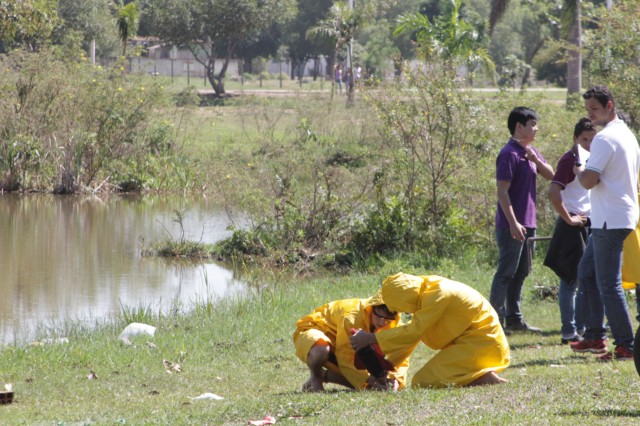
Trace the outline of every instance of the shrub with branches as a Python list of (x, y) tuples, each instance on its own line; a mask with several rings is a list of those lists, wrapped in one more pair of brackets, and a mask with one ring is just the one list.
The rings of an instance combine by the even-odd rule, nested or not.
[(47, 191), (58, 193), (71, 193), (84, 190), (139, 189), (160, 174), (169, 172), (167, 165), (174, 157), (174, 133), (167, 115), (161, 113), (158, 106), (165, 106), (163, 90), (159, 85), (146, 83), (141, 77), (128, 75), (124, 63), (108, 68), (95, 67), (84, 61), (69, 61), (49, 49), (34, 53), (19, 51), (0, 57), (0, 68), (3, 74), (0, 90), (0, 190)]
[[(376, 89), (367, 94), (367, 98), (375, 107), (382, 124), (384, 151), (391, 158), (378, 175), (378, 200), (373, 209), (378, 213), (369, 213), (354, 237), (354, 242), (361, 241), (363, 232), (369, 236), (366, 240), (369, 246), (398, 248), (398, 236), (386, 243), (374, 243), (369, 240), (381, 218), (390, 217), (396, 232), (402, 232), (401, 238), (407, 250), (424, 249), (439, 257), (454, 252), (474, 239), (477, 231), (468, 205), (462, 201), (461, 186), (478, 180), (479, 176), (473, 176), (474, 165), (488, 154), (481, 143), (485, 113), (481, 103), (471, 99), (451, 64), (438, 61), (404, 73), (405, 79)], [(377, 233), (383, 236), (390, 233)]]

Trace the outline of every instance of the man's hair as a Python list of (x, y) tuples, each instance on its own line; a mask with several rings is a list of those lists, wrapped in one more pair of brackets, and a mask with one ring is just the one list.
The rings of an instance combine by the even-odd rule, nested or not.
[(529, 108), (525, 107), (515, 107), (510, 113), (508, 119), (508, 128), (512, 136), (515, 132), (516, 124), (519, 123), (525, 126), (529, 120), (538, 120), (537, 115), (535, 111)]
[(397, 315), (397, 312), (391, 311), (389, 309), (386, 305), (387, 304), (380, 304), (382, 305), (377, 305), (373, 308), (384, 315), (379, 315), (384, 318), (391, 319), (395, 319)]
[(583, 132), (588, 131), (596, 130), (592, 122), (589, 118), (586, 117), (582, 117), (576, 124), (574, 128), (574, 132), (573, 134), (575, 138), (579, 137)]
[(583, 95), (583, 99), (587, 100), (593, 98), (594, 98), (605, 108), (609, 100), (611, 101), (615, 108), (615, 100), (611, 92), (607, 86), (601, 85), (596, 85), (586, 91)]

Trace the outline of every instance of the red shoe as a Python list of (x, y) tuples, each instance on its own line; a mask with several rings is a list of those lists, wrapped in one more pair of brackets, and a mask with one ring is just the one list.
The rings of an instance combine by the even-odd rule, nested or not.
[(604, 354), (596, 357), (596, 360), (602, 362), (609, 362), (613, 360), (620, 361), (626, 361), (633, 360), (634, 356), (633, 352), (621, 346), (617, 346), (614, 351), (611, 351)]
[(571, 342), (571, 348), (574, 352), (583, 353), (588, 352), (596, 354), (603, 354), (607, 352), (607, 347), (605, 339), (597, 339), (595, 340), (584, 340), (577, 342)]

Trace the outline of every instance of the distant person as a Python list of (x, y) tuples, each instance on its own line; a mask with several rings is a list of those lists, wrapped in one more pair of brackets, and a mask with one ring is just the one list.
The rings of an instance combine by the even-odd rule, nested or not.
[(583, 312), (582, 293), (579, 289), (577, 274), (578, 265), (586, 247), (589, 233), (589, 218), (591, 206), (589, 192), (577, 181), (573, 167), (587, 162), (592, 141), (597, 132), (589, 118), (581, 118), (574, 127), (572, 147), (560, 159), (548, 190), (548, 197), (559, 216), (557, 220), (552, 238), (543, 264), (552, 269), (560, 279), (559, 290), (559, 304), (561, 320), (561, 343), (578, 342), (585, 330), (585, 316)]
[(354, 75), (355, 83), (357, 86), (359, 84), (362, 78), (362, 68), (360, 64), (358, 63), (356, 63), (354, 71)]
[(342, 92), (342, 86), (343, 76), (342, 65), (338, 63), (335, 67), (334, 72), (334, 80), (337, 85), (338, 85), (340, 95)]
[(486, 385), (507, 382), (497, 374), (508, 368), (510, 360), (510, 349), (497, 315), (490, 303), (476, 290), (464, 284), (434, 275), (420, 276), (399, 273), (385, 278), (381, 288), (382, 300), (390, 310), (413, 314), (410, 322), (374, 333), (361, 331), (350, 337), (352, 347), (356, 350), (371, 344), (378, 344), (383, 353), (412, 349), (420, 341), (430, 348), (438, 352), (413, 375), (411, 387), (437, 387)]
[(499, 254), (497, 270), (493, 278), (490, 294), (490, 300), (508, 334), (521, 331), (542, 332), (539, 328), (531, 326), (524, 321), (521, 310), (522, 287), (530, 269), (525, 242), (527, 238), (535, 237), (536, 225), (536, 178), (538, 173), (549, 181), (553, 176), (553, 169), (532, 145), (535, 139), (538, 128), (537, 115), (531, 108), (517, 107), (510, 112), (507, 123), (511, 138), (498, 154), (496, 162), (496, 175), (498, 204), (497, 208), (495, 233)]
[(303, 386), (303, 391), (324, 391), (323, 383), (334, 383), (353, 389), (396, 390), (404, 388), (409, 364), (409, 357), (414, 347), (406, 346), (390, 354), (385, 358), (396, 367), (381, 379), (371, 376), (367, 370), (356, 367), (356, 355), (349, 342), (352, 329), (363, 329), (373, 333), (396, 327), (400, 318), (397, 312), (392, 312), (385, 306), (379, 293), (368, 299), (347, 299), (330, 302), (316, 309), (311, 313), (301, 318), (297, 323), (293, 338), (297, 356), (309, 367), (310, 376)]
[(346, 90), (348, 95), (352, 96), (354, 90), (355, 84), (354, 75), (352, 70), (349, 66), (346, 71), (344, 79), (345, 83)]
[[(607, 86), (594, 86), (583, 94), (586, 110), (594, 125), (604, 127), (593, 139), (589, 162), (578, 167), (574, 170), (582, 186), (591, 190), (591, 232), (585, 252), (579, 264), (578, 275), (584, 294), (584, 300), (588, 307), (587, 326), (583, 341), (570, 344), (575, 352), (588, 352), (599, 354), (597, 361), (633, 360), (634, 332), (622, 284), (622, 260), (623, 244), (628, 235), (637, 227), (639, 215), (638, 196), (638, 178), (640, 170), (640, 150), (636, 138), (624, 122), (617, 115), (615, 99)], [(607, 351), (606, 330), (604, 323), (605, 312), (616, 349)]]

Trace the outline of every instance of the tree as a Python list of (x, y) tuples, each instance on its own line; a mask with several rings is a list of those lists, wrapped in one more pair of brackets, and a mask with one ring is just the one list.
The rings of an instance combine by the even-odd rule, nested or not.
[[(317, 26), (319, 22), (326, 18), (332, 4), (332, 0), (297, 0), (297, 9), (296, 16), (287, 23), (283, 37), (283, 41), (287, 47), (287, 55), (291, 62), (291, 79), (295, 77), (295, 70), (301, 70), (308, 60), (318, 58), (322, 55), (329, 57), (332, 53), (333, 45), (327, 38), (315, 37), (307, 37), (307, 29)], [(299, 71), (298, 75), (303, 75)]]
[[(207, 78), (218, 96), (225, 95), (224, 81), (228, 67), (238, 44), (260, 33), (271, 26), (275, 22), (285, 22), (295, 11), (295, 0), (157, 0), (149, 5), (148, 13), (154, 33), (165, 43), (189, 49), (196, 61), (204, 66)], [(216, 70), (216, 61), (220, 58), (224, 59), (220, 69)]]
[[(349, 44), (354, 37), (355, 33), (364, 23), (368, 19), (370, 11), (368, 5), (351, 9), (345, 1), (337, 1), (330, 9), (328, 17), (320, 22), (317, 26), (310, 28), (307, 32), (308, 37), (325, 37), (333, 41), (334, 45), (333, 54), (331, 63), (334, 67), (337, 63), (337, 58), (339, 51)], [(353, 103), (353, 91), (347, 90), (348, 95), (347, 104)], [(332, 82), (331, 99), (335, 90), (335, 83), (332, 78)]]
[(640, 49), (640, 32), (632, 29), (640, 28), (640, 9), (635, 0), (619, 0), (613, 8), (603, 14), (593, 39), (588, 39), (587, 44), (589, 54), (590, 72), (590, 78), (593, 84), (606, 84), (612, 91), (616, 99), (616, 107), (619, 113), (623, 113), (628, 124), (636, 131), (640, 130)]
[(48, 42), (58, 21), (58, 17), (56, 9), (57, 4), (57, 0), (2, 0), (0, 3), (0, 52), (5, 52), (17, 46), (23, 46), (32, 51), (38, 50), (39, 46)]
[(460, 9), (462, 5), (462, 0), (450, 0), (450, 7), (441, 15), (433, 18), (433, 22), (426, 16), (420, 13), (407, 14), (400, 17), (396, 30), (396, 34), (409, 33), (413, 34), (419, 49), (427, 61), (439, 58), (450, 60), (460, 59), (468, 65), (473, 66), (477, 63), (481, 63), (493, 73), (495, 66), (486, 49), (482, 46), (483, 40), (482, 34), (472, 25), (465, 21), (460, 15)]
[[(561, 33), (562, 37), (567, 40), (568, 45), (567, 78), (566, 76), (568, 96), (581, 92), (582, 81), (581, 77), (582, 69), (582, 23), (581, 6), (582, 0), (562, 0), (562, 9), (563, 11), (561, 21), (563, 29)], [(490, 16), (490, 31), (492, 31), (503, 16), (511, 0), (492, 0), (492, 4)], [(535, 53), (542, 47), (543, 40), (540, 40), (539, 47)], [(530, 63), (533, 58), (533, 56), (526, 62)]]
[(415, 47), (410, 34), (393, 34), (397, 18), (401, 15), (417, 11), (420, 7), (422, 0), (407, 0), (397, 1), (378, 1), (375, 20), (365, 26), (357, 35), (357, 41), (363, 48), (358, 61), (364, 65), (368, 76), (374, 75), (383, 78), (388, 71), (395, 71), (396, 75), (400, 75), (404, 61), (415, 56)]
[(138, 12), (135, 3), (131, 3), (124, 5), (121, 0), (120, 0), (117, 10), (117, 17), (118, 33), (123, 47), (123, 51), (122, 55), (126, 57), (126, 49), (129, 38), (136, 35), (139, 22)]
[(116, 23), (112, 8), (113, 0), (92, 0), (88, 1), (66, 0), (58, 0), (58, 12), (60, 19), (54, 32), (52, 40), (54, 44), (67, 44), (69, 39), (79, 38), (80, 46), (87, 51), (91, 50), (94, 41), (97, 55), (110, 56), (118, 49), (119, 42)]

